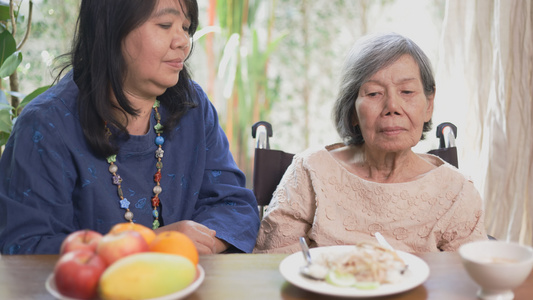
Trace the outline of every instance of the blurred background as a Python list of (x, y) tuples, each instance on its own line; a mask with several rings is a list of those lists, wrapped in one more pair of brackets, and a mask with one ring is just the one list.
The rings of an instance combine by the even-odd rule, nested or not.
[[(333, 0), (199, 0), (200, 16), (200, 28), (195, 36), (194, 49), (188, 63), (194, 79), (202, 86), (219, 112), (220, 122), (227, 134), (231, 144), (231, 149), (239, 166), (250, 179), (253, 162), (253, 142), (251, 136), (251, 125), (260, 119), (273, 124), (274, 135), (271, 141), (272, 148), (281, 149), (291, 152), (299, 152), (309, 147), (320, 146), (340, 141), (331, 120), (331, 110), (337, 91), (339, 71), (346, 53), (356, 39), (368, 33), (383, 31), (394, 31), (408, 36), (421, 46), (433, 62), (437, 61), (439, 40), (445, 9), (445, 0), (369, 0), (355, 1)], [(22, 49), (24, 60), (17, 70), (22, 93), (52, 82), (54, 58), (69, 50), (79, 0), (34, 0), (31, 35)], [(438, 142), (434, 133), (428, 134), (427, 147), (438, 147)], [(20, 14), (27, 16), (27, 1), (14, 1), (22, 4)], [(20, 40), (24, 32), (21, 27), (17, 34)]]
[[(194, 79), (201, 85), (219, 112), (220, 123), (226, 132), (237, 164), (246, 175), (251, 189), (254, 142), (251, 136), (251, 125), (260, 120), (271, 122), (274, 134), (270, 141), (271, 147), (297, 153), (309, 147), (320, 147), (340, 141), (331, 120), (331, 109), (337, 93), (340, 69), (347, 51), (358, 38), (369, 33), (393, 31), (407, 36), (416, 42), (432, 60), (437, 82), (437, 91), (433, 121), (434, 127), (442, 122), (453, 122), (458, 128), (459, 170), (472, 179), (485, 200), (487, 226), (489, 233), (500, 239), (514, 240), (531, 245), (533, 234), (533, 197), (529, 187), (533, 185), (532, 99), (533, 89), (533, 8), (531, 0), (510, 1), (438, 0), (198, 0), (200, 12), (200, 27), (194, 38), (194, 49), (188, 63)], [(0, 4), (14, 7), (17, 13), (15, 41), (23, 41), (30, 19), (31, 31), (20, 50), (23, 57), (16, 70), (16, 79), (11, 76), (2, 78), (2, 88), (6, 93), (5, 104), (11, 101), (14, 79), (18, 81), (17, 95), (22, 98), (36, 89), (52, 83), (54, 59), (69, 50), (80, 0), (1, 0)], [(415, 151), (424, 152), (439, 147), (434, 130), (427, 134), (427, 139), (415, 147)]]

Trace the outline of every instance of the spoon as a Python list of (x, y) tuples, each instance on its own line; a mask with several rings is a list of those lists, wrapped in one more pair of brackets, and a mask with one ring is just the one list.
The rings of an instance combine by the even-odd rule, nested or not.
[(374, 234), (377, 240), (380, 245), (388, 250), (392, 251), (396, 253), (395, 249), (390, 245), (382, 235), (380, 232), (375, 232), (375, 234)]
[(300, 273), (306, 277), (316, 280), (324, 280), (327, 274), (328, 270), (326, 267), (317, 264), (313, 264), (308, 246), (306, 242), (304, 237), (300, 237), (299, 241), (306, 264), (300, 268)]
[(392, 247), (382, 235), (380, 232), (375, 232), (374, 235), (381, 246), (393, 252), (404, 262), (405, 266), (401, 271), (401, 275), (402, 274), (407, 270), (408, 266), (398, 254), (396, 250)]

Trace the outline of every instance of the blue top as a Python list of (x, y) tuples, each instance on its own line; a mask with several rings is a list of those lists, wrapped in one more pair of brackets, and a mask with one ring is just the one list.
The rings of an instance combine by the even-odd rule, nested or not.
[[(0, 251), (5, 254), (58, 254), (62, 240), (71, 232), (82, 229), (92, 229), (104, 234), (115, 224), (126, 221), (124, 217), (125, 210), (120, 207), (117, 186), (112, 184), (112, 176), (108, 169), (109, 165), (105, 159), (94, 155), (84, 137), (78, 117), (77, 102), (78, 89), (69, 72), (61, 81), (27, 105), (17, 120), (0, 161)], [(245, 177), (238, 168), (229, 150), (227, 138), (218, 123), (217, 112), (201, 88), (195, 82), (193, 96), (198, 106), (188, 111), (174, 130), (162, 133), (165, 138), (160, 199), (160, 216), (161, 226), (182, 220), (193, 220), (217, 231), (216, 236), (244, 252), (251, 252), (254, 247), (259, 226), (257, 203), (251, 190), (245, 188)], [(123, 196), (129, 200), (135, 222), (151, 227), (153, 221), (151, 201), (156, 169), (154, 119), (152, 115), (150, 131), (144, 136), (131, 136), (129, 140), (120, 144), (120, 151), (117, 156), (118, 173), (122, 178)], [(159, 110), (164, 121), (166, 111), (162, 106)]]

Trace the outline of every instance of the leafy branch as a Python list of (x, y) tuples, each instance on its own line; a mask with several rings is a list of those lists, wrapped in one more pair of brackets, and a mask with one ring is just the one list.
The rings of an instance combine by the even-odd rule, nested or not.
[[(0, 2), (0, 78), (9, 78), (9, 90), (5, 90), (3, 81), (0, 81), (0, 88), (2, 92), (0, 94), (0, 146), (5, 145), (11, 133), (13, 125), (24, 106), (37, 96), (46, 90), (50, 86), (44, 86), (39, 88), (27, 95), (25, 95), (19, 92), (19, 83), (17, 73), (17, 69), (23, 58), (21, 50), (28, 39), (31, 29), (31, 25), (33, 10), (33, 1), (29, 0), (29, 9), (25, 34), (22, 39), (17, 45), (15, 38), (17, 30), (17, 21), (20, 16), (20, 9), (23, 1), (19, 1), (17, 5), (14, 0), (10, 0), (8, 4), (4, 2)], [(7, 95), (11, 95), (11, 100), (8, 102)], [(11, 31), (7, 28), (11, 25)]]

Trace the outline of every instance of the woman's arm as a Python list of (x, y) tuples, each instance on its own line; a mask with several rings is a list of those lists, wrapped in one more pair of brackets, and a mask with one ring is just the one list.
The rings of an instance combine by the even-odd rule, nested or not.
[(75, 230), (74, 217), (74, 210), (71, 199), (71, 195), (76, 176), (73, 166), (69, 165), (71, 158), (57, 129), (58, 122), (53, 122), (56, 116), (57, 107), (53, 106), (37, 108), (33, 106), (27, 106), (22, 114), (18, 119), (0, 161), (0, 248), (2, 253), (9, 254), (45, 254), (58, 253), (60, 245), (67, 234)]
[(482, 200), (480, 195), (472, 182), (465, 179), (462, 190), (453, 201), (450, 218), (444, 218), (448, 223), (442, 237), (441, 244), (437, 246), (443, 251), (457, 251), (461, 245), (472, 241), (483, 240), (488, 239), (484, 223), (484, 214)]
[(259, 216), (256, 201), (252, 191), (245, 187), (245, 176), (238, 168), (229, 149), (229, 144), (225, 134), (219, 124), (217, 113), (214, 107), (200, 88), (195, 86), (200, 103), (199, 109), (203, 110), (205, 142), (205, 164), (202, 181), (192, 221), (199, 223), (214, 231), (216, 235), (215, 246), (218, 250), (225, 250), (225, 246), (231, 245), (229, 251), (251, 252), (255, 243), (259, 226)]

